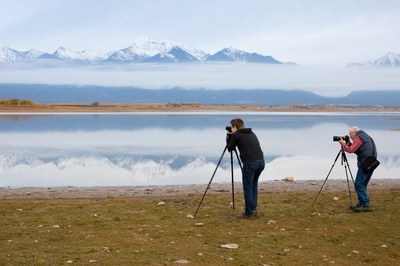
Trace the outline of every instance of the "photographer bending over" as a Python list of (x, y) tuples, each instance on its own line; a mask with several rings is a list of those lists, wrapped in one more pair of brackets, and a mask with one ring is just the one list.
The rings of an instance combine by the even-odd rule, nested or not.
[(368, 211), (372, 211), (370, 204), (370, 200), (367, 193), (367, 186), (374, 171), (370, 172), (364, 170), (362, 166), (368, 157), (373, 156), (377, 157), (377, 153), (375, 144), (372, 138), (365, 132), (354, 126), (349, 131), (349, 135), (353, 143), (346, 144), (346, 141), (342, 139), (338, 141), (345, 152), (351, 153), (355, 153), (357, 156), (357, 165), (358, 169), (355, 181), (355, 188), (358, 198), (358, 202), (356, 206), (350, 206), (350, 208), (356, 212)]
[(265, 167), (264, 156), (257, 136), (253, 133), (251, 128), (245, 128), (243, 120), (239, 118), (237, 118), (230, 121), (232, 133), (228, 135), (227, 146), (228, 151), (232, 152), (237, 146), (240, 153), (240, 158), (243, 164), (242, 173), (242, 179), (245, 203), (245, 212), (241, 214), (238, 218), (245, 219), (257, 217), (256, 206), (257, 208), (258, 186), (258, 180), (261, 173)]

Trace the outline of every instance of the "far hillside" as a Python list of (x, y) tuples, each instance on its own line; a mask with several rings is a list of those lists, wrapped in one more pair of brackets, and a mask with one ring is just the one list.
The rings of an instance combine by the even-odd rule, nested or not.
[[(176, 88), (170, 89), (148, 89), (133, 87), (114, 87), (92, 86), (62, 85), (24, 84), (0, 84), (0, 99), (29, 99), (33, 102), (48, 103), (91, 103), (95, 102), (110, 103), (169, 103), (173, 102), (188, 103), (197, 103), (205, 105), (250, 105), (273, 106), (308, 105), (324, 106), (331, 105), (335, 106), (376, 107), (400, 107), (400, 91), (356, 91), (342, 97), (327, 97), (303, 90), (254, 89), (225, 89), (217, 90)], [(21, 103), (17, 101), (13, 104), (21, 104)]]

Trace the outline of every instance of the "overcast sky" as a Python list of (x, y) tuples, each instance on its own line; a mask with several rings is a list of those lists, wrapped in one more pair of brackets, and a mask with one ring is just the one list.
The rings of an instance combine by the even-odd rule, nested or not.
[(290, 61), (303, 65), (315, 65), (322, 64), (345, 65), (349, 63), (376, 59), (390, 51), (400, 53), (400, 1), (396, 0), (275, 0), (196, 0), (42, 0), (38, 1), (26, 0), (0, 0), (0, 45), (23, 51), (33, 48), (47, 52), (54, 52), (58, 47), (63, 46), (78, 51), (85, 50), (110, 51), (128, 47), (137, 37), (146, 36), (158, 40), (170, 40), (202, 50), (208, 53), (214, 53), (225, 47), (231, 47), (272, 56), (278, 60), (286, 62)]

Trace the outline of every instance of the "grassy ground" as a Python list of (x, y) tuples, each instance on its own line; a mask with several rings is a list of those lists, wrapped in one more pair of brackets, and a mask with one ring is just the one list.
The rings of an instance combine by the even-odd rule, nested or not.
[[(201, 197), (197, 194), (186, 196), (146, 196), (123, 198), (79, 199), (14, 199), (0, 200), (0, 265), (61, 265), (65, 264), (82, 265), (94, 264), (99, 265), (178, 265), (186, 260), (189, 265), (388, 265), (398, 265), (400, 261), (400, 212), (399, 207), (400, 193), (398, 189), (369, 191), (373, 199), (374, 211), (369, 213), (354, 213), (349, 210), (349, 198), (346, 191), (332, 192), (322, 191), (314, 207), (310, 206), (316, 197), (316, 192), (280, 192), (268, 193), (264, 192), (259, 195), (259, 220), (240, 220), (235, 217), (243, 208), (242, 193), (236, 194), (236, 207), (234, 212), (231, 207), (231, 195), (227, 192), (207, 195), (194, 219), (186, 216), (195, 212)], [(224, 244), (238, 244), (238, 249), (225, 249), (220, 246)]]

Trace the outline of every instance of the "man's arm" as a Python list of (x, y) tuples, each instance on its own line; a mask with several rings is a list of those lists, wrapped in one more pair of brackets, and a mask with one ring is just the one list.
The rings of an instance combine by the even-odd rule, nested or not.
[(347, 144), (341, 144), (342, 148), (345, 152), (352, 153), (356, 152), (362, 144), (363, 143), (361, 139), (362, 138), (356, 137), (353, 142), (350, 146), (345, 145)]

